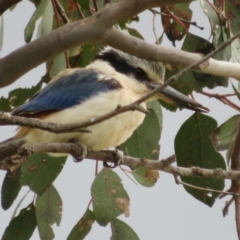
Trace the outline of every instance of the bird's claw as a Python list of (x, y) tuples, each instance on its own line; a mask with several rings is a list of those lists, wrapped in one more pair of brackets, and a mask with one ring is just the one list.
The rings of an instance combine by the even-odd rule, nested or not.
[(111, 159), (114, 159), (114, 163), (112, 164), (108, 164), (108, 162), (106, 161), (103, 162), (103, 166), (107, 168), (111, 168), (112, 169), (117, 167), (121, 165), (122, 161), (122, 157), (121, 156), (117, 150), (113, 151), (111, 151), (112, 157)]

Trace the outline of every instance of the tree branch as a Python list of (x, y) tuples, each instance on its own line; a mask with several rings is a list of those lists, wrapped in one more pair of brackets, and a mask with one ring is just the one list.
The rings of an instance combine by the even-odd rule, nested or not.
[(22, 0), (0, 0), (0, 16), (7, 10)]
[[(4, 160), (0, 158), (0, 169), (11, 171), (16, 169), (16, 164), (18, 168), (30, 155), (36, 152), (40, 152), (63, 153), (70, 154), (75, 157), (76, 156), (86, 156), (87, 159), (92, 160), (97, 160), (112, 163), (116, 163), (116, 151), (92, 151), (80, 144), (70, 143), (42, 143), (30, 146), (26, 146), (20, 147), (18, 151), (18, 155)], [(173, 161), (173, 155), (170, 162), (163, 159), (164, 160), (159, 161), (141, 158), (141, 159), (128, 156), (119, 156), (122, 165), (128, 166), (132, 169), (136, 169), (139, 167), (144, 167), (161, 171), (172, 174), (176, 176), (181, 176), (204, 177), (218, 179), (223, 179), (240, 180), (240, 171), (232, 170), (227, 171), (219, 168), (217, 169), (207, 169), (196, 167), (187, 168), (174, 166), (170, 165)], [(11, 145), (11, 143), (7, 143), (5, 146), (5, 151), (9, 153), (9, 148), (8, 150), (7, 144)], [(23, 157), (24, 161), (21, 160)]]
[[(84, 44), (99, 43), (106, 44), (142, 58), (169, 63), (175, 66), (188, 66), (202, 59), (201, 55), (170, 48), (150, 44), (122, 32), (112, 27), (117, 22), (135, 15), (149, 8), (184, 2), (189, 2), (189, 0), (173, 0), (169, 1), (163, 0), (151, 0), (147, 1), (141, 0), (124, 0), (114, 4), (108, 4), (90, 17), (67, 25), (55, 30), (48, 34), (18, 49), (0, 60), (0, 87), (6, 86), (12, 83), (21, 76), (33, 68), (44, 62), (47, 59), (67, 50), (74, 47)], [(240, 64), (214, 60), (210, 58), (207, 63), (201, 65), (194, 70), (219, 76), (231, 77), (240, 80)]]

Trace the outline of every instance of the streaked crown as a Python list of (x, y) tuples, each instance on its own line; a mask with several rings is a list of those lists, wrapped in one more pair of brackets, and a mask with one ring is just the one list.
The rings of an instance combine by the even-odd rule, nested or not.
[(139, 81), (149, 81), (157, 83), (162, 83), (164, 79), (165, 73), (165, 69), (162, 63), (158, 62), (150, 61), (136, 57), (126, 53), (119, 50), (108, 47), (101, 51), (95, 58), (95, 60), (102, 60), (107, 62), (117, 71), (121, 73), (129, 76)]

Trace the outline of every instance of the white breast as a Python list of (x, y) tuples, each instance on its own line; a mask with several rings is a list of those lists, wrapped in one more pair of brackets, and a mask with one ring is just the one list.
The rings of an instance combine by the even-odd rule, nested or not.
[[(128, 139), (136, 128), (143, 122), (145, 116), (146, 115), (138, 111), (130, 111), (118, 115), (110, 119), (90, 127), (89, 128), (93, 133), (72, 133), (56, 134), (36, 129), (30, 130), (25, 136), (28, 145), (41, 142), (66, 142), (70, 139), (74, 138), (86, 145), (93, 150), (100, 150), (119, 145)], [(119, 90), (103, 93), (84, 102), (72, 108), (57, 112), (50, 115), (44, 119), (46, 121), (63, 124), (81, 122), (90, 120), (116, 109), (118, 105), (124, 106), (137, 100), (140, 96), (136, 94), (131, 90), (124, 88)], [(145, 102), (140, 106), (146, 108)]]

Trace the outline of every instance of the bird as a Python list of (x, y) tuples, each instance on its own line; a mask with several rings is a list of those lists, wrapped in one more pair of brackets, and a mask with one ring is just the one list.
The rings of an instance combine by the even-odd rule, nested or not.
[[(84, 68), (79, 68), (65, 69), (56, 76), (43, 88), (36, 93), (29, 101), (15, 109), (11, 114), (17, 116), (36, 118), (49, 122), (61, 124), (68, 124), (88, 121), (114, 110), (119, 106), (125, 106), (132, 103), (162, 84), (164, 80), (165, 70), (163, 63), (159, 62), (145, 60), (110, 47), (106, 47), (98, 53), (90, 64)], [(130, 138), (133, 133), (143, 122), (146, 114), (137, 110), (122, 113), (88, 128), (92, 133), (73, 132), (57, 134), (43, 130), (24, 126), (19, 128), (13, 139), (25, 138), (27, 145), (32, 145), (40, 143), (66, 143), (73, 140), (81, 143), (85, 145), (93, 151), (98, 151), (118, 146)], [(185, 95), (168, 86), (140, 104), (142, 108), (147, 109), (146, 102), (161, 99), (169, 103), (185, 108), (196, 111), (207, 112), (208, 109)]]

